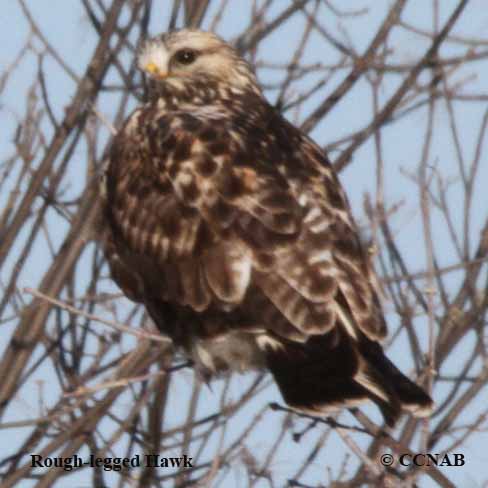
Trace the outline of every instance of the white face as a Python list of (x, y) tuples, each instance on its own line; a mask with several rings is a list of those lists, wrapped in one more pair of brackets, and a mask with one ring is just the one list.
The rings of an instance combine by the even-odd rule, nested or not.
[(215, 35), (202, 31), (180, 30), (149, 41), (144, 47), (138, 59), (139, 68), (146, 72), (152, 77), (162, 79), (168, 77), (185, 76), (197, 72), (211, 72), (216, 70), (221, 71), (225, 68), (229, 71), (236, 62), (236, 57), (232, 49)]
[(170, 55), (162, 42), (158, 41), (149, 41), (144, 47), (138, 58), (138, 68), (152, 76), (164, 78), (168, 75), (168, 71)]
[(201, 31), (188, 29), (169, 33), (148, 41), (143, 47), (138, 59), (138, 67), (155, 80), (174, 79), (186, 79), (203, 75), (222, 81), (234, 86), (243, 87), (255, 82), (255, 78), (246, 62), (240, 58), (230, 46), (213, 34)]

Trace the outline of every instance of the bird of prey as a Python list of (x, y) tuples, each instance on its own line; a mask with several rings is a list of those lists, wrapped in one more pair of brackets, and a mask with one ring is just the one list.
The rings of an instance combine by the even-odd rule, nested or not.
[(165, 33), (146, 42), (138, 55), (137, 64), (147, 77), (148, 101), (134, 110), (113, 140), (106, 177), (104, 216), (107, 233), (105, 249), (113, 278), (129, 298), (144, 305), (158, 328), (194, 361), (196, 370), (206, 379), (229, 370), (267, 369), (271, 372), (287, 404), (296, 410), (317, 415), (369, 399), (378, 405), (387, 423), (392, 426), (404, 408), (419, 416), (429, 414), (433, 402), (427, 393), (401, 373), (385, 355), (379, 341), (387, 334), (370, 258), (361, 243), (344, 191), (324, 152), (309, 137), (290, 123), (265, 99), (250, 65), (229, 45), (212, 33), (189, 29)]

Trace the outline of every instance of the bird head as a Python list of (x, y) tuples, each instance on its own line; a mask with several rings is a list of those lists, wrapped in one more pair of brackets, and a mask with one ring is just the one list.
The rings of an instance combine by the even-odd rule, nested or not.
[(224, 84), (231, 89), (240, 90), (251, 89), (260, 93), (256, 79), (249, 64), (228, 44), (212, 33), (193, 29), (184, 29), (163, 34), (149, 40), (143, 45), (138, 57), (138, 66), (150, 78), (153, 83), (171, 83), (182, 86), (204, 80)]

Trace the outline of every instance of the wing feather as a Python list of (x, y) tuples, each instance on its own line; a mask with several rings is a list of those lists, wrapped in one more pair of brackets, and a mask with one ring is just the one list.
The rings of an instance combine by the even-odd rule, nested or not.
[[(147, 273), (154, 275), (145, 281), (155, 283), (160, 275), (166, 286), (166, 296), (197, 311), (219, 304), (226, 307), (244, 304), (248, 291), (257, 287), (269, 301), (289, 322), (292, 329), (270, 323), (264, 324), (270, 330), (291, 340), (324, 333), (340, 323), (353, 338), (357, 328), (374, 340), (384, 335), (385, 328), (377, 296), (372, 283), (369, 262), (360, 245), (345, 196), (335, 175), (320, 149), (270, 108), (270, 115), (263, 122), (249, 121), (238, 127), (230, 116), (215, 123), (186, 113), (158, 116), (153, 124), (139, 124), (138, 131), (129, 135), (122, 131), (115, 156), (111, 168), (117, 186), (107, 189), (113, 201), (111, 219), (131, 252), (143, 254), (155, 264)], [(133, 151), (134, 143), (136, 138), (145, 151)]]
[(252, 265), (250, 253), (245, 247), (237, 243), (222, 241), (211, 249), (203, 256), (202, 260), (204, 264), (205, 275), (207, 282), (213, 293), (219, 300), (228, 303), (241, 303), (248, 288), (250, 282)]

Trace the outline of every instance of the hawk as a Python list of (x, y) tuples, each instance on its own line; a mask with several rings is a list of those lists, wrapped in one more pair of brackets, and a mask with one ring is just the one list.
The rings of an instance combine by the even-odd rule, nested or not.
[(419, 416), (430, 413), (432, 398), (400, 372), (385, 355), (379, 341), (387, 334), (370, 260), (362, 245), (344, 192), (324, 152), (308, 136), (295, 127), (266, 101), (249, 64), (229, 45), (212, 33), (187, 29), (165, 33), (146, 42), (137, 57), (138, 67), (147, 75), (148, 101), (134, 110), (115, 137), (111, 147), (106, 178), (104, 213), (107, 236), (105, 249), (112, 275), (127, 297), (144, 305), (157, 327), (193, 360), (196, 370), (206, 379), (225, 371), (270, 370), (288, 406), (315, 415), (368, 400), (377, 404), (388, 424), (393, 425), (403, 408)]

